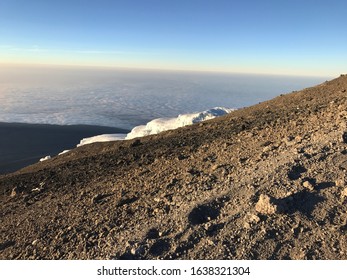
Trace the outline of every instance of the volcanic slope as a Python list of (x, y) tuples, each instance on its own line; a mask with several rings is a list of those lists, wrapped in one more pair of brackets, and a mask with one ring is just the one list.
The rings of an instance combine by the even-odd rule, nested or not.
[(0, 177), (1, 205), (0, 259), (347, 259), (347, 128), (347, 75), (342, 75), (336, 79), (308, 89), (280, 96), (272, 100), (233, 112), (224, 117), (151, 136), (127, 141), (91, 144), (75, 149), (68, 153), (28, 167), (15, 173)]

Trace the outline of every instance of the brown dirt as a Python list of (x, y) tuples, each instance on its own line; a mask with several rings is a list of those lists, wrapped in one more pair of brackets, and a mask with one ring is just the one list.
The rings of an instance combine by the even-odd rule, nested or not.
[(18, 172), (0, 177), (1, 205), (0, 259), (347, 259), (347, 135), (346, 131), (347, 107), (347, 75), (318, 86), (278, 97), (267, 102), (233, 112), (225, 117), (153, 136), (128, 141), (93, 144), (81, 147), (69, 153), (26, 168)]

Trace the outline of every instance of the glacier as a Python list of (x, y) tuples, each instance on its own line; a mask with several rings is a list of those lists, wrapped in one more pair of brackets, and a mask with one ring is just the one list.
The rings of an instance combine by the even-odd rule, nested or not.
[(145, 125), (136, 126), (127, 134), (106, 134), (85, 138), (83, 138), (77, 146), (78, 147), (89, 144), (97, 142), (104, 142), (124, 140), (128, 140), (149, 135), (157, 134), (164, 131), (176, 129), (184, 126), (191, 125), (197, 123), (215, 118), (229, 113), (235, 110), (235, 109), (226, 108), (222, 107), (216, 107), (200, 112), (184, 114), (181, 114), (176, 117), (172, 118), (159, 118), (152, 120)]

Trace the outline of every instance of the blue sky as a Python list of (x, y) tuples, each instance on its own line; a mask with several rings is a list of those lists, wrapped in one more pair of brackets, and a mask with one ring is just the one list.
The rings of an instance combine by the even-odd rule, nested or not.
[(265, 0), (259, 1), (249, 0), (118, 0), (0, 0), (0, 63), (56, 64), (122, 67), (216, 71), (305, 75), (322, 75), (335, 76), (346, 71), (347, 59), (347, 23), (345, 15), (347, 8), (347, 0), (287, 0)]

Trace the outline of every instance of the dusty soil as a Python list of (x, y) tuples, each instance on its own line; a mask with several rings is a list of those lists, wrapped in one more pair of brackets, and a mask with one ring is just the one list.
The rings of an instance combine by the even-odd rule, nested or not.
[(347, 259), (347, 131), (346, 127), (347, 111), (347, 75), (303, 91), (280, 96), (267, 102), (233, 112), (225, 117), (153, 136), (128, 141), (93, 144), (81, 147), (51, 160), (28, 167), (18, 172), (0, 177), (1, 205), (0, 259)]

